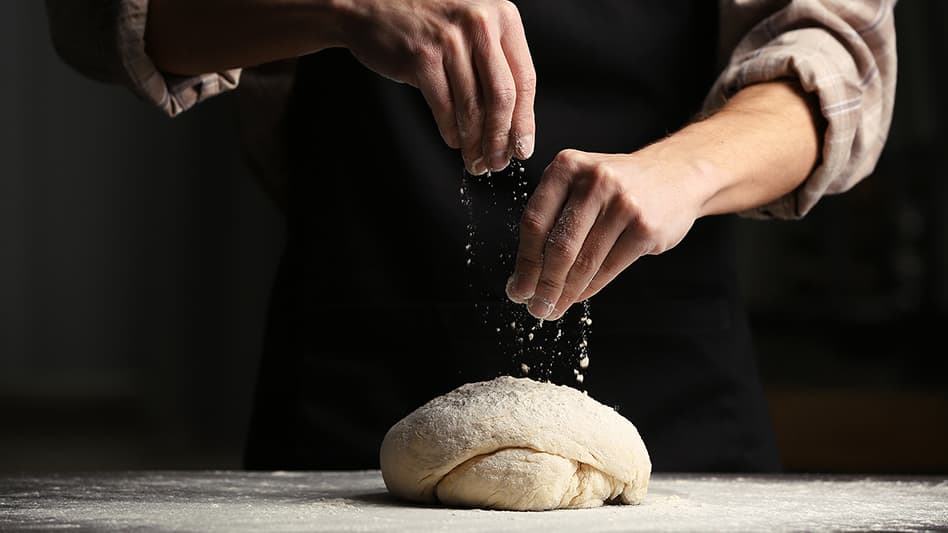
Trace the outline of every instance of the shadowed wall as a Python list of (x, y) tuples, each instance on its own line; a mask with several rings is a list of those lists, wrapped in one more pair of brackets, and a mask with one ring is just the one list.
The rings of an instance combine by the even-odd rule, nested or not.
[[(0, 471), (120, 468), (239, 468), (270, 284), (282, 243), (282, 219), (254, 182), (239, 155), (233, 95), (216, 98), (171, 121), (124, 91), (83, 79), (59, 61), (50, 46), (42, 2), (16, 0), (0, 3), (0, 99), (3, 103), (0, 136)], [(827, 198), (802, 222), (741, 222), (743, 272), (764, 378), (784, 461), (790, 471), (948, 472), (948, 379), (943, 333), (948, 325), (948, 107), (940, 97), (948, 91), (947, 5), (937, 0), (910, 0), (898, 4), (899, 80), (892, 134), (876, 173), (844, 196)]]

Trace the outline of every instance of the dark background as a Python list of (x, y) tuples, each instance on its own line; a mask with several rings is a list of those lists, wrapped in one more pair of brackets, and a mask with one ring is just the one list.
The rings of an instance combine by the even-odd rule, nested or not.
[[(282, 242), (282, 220), (240, 160), (233, 95), (220, 96), (171, 121), (123, 90), (85, 80), (58, 61), (50, 45), (42, 2), (18, 0), (0, 3), (0, 365), (0, 471), (239, 467), (270, 284)], [(803, 222), (741, 221), (742, 267), (765, 383), (784, 462), (792, 471), (948, 473), (948, 213), (948, 106), (942, 97), (948, 90), (948, 3), (937, 0), (902, 0), (896, 10), (900, 67), (895, 117), (889, 142), (875, 174), (847, 194), (825, 199)]]

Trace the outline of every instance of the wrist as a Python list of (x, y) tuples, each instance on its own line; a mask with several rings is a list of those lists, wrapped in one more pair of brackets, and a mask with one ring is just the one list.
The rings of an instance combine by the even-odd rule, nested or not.
[(309, 53), (328, 48), (341, 47), (347, 47), (346, 36), (358, 11), (357, 0), (294, 0), (293, 4), (296, 8), (296, 13), (292, 16), (298, 23), (284, 26), (285, 31), (302, 45), (303, 53)]
[(364, 30), (367, 24), (372, 18), (375, 10), (372, 0), (315, 0), (317, 16), (328, 23), (326, 27), (327, 33), (331, 38), (333, 47), (351, 48), (351, 37)]
[(663, 157), (670, 160), (679, 159), (693, 170), (684, 174), (688, 188), (696, 193), (700, 216), (740, 212), (764, 205), (790, 193), (802, 183), (817, 164), (820, 146), (821, 117), (813, 95), (807, 95), (793, 82), (772, 82), (749, 86), (735, 94), (721, 110), (706, 119), (693, 123), (656, 144), (655, 149), (664, 153)]
[(703, 133), (691, 131), (690, 126), (633, 154), (648, 157), (660, 163), (664, 169), (664, 174), (671, 179), (675, 179), (682, 205), (692, 211), (696, 219), (705, 216), (718, 213), (720, 208), (716, 200), (733, 182), (732, 174), (724, 167), (716, 163), (713, 156), (704, 149), (708, 142), (702, 142)]

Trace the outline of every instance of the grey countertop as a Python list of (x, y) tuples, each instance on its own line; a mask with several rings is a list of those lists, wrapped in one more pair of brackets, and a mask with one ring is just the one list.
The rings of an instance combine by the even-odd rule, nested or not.
[(736, 476), (653, 475), (647, 500), (640, 506), (607, 506), (599, 509), (540, 512), (511, 512), (444, 508), (405, 504), (389, 497), (378, 471), (350, 472), (167, 472), (125, 472), (49, 475), (9, 475), (0, 477), (0, 531), (63, 529), (75, 530), (244, 531), (521, 531), (637, 531), (720, 530), (724, 531), (847, 530), (948, 530), (948, 478), (904, 477)]

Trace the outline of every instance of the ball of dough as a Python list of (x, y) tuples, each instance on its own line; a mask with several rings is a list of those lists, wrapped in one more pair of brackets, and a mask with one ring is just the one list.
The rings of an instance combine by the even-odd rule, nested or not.
[(467, 384), (426, 403), (390, 428), (383, 441), (380, 455), (382, 474), (388, 490), (397, 497), (418, 502), (440, 502), (447, 505), (513, 510), (538, 510), (597, 507), (605, 503), (638, 504), (645, 498), (652, 465), (645, 446), (634, 425), (615, 411), (573, 388), (507, 376), (489, 381)]

